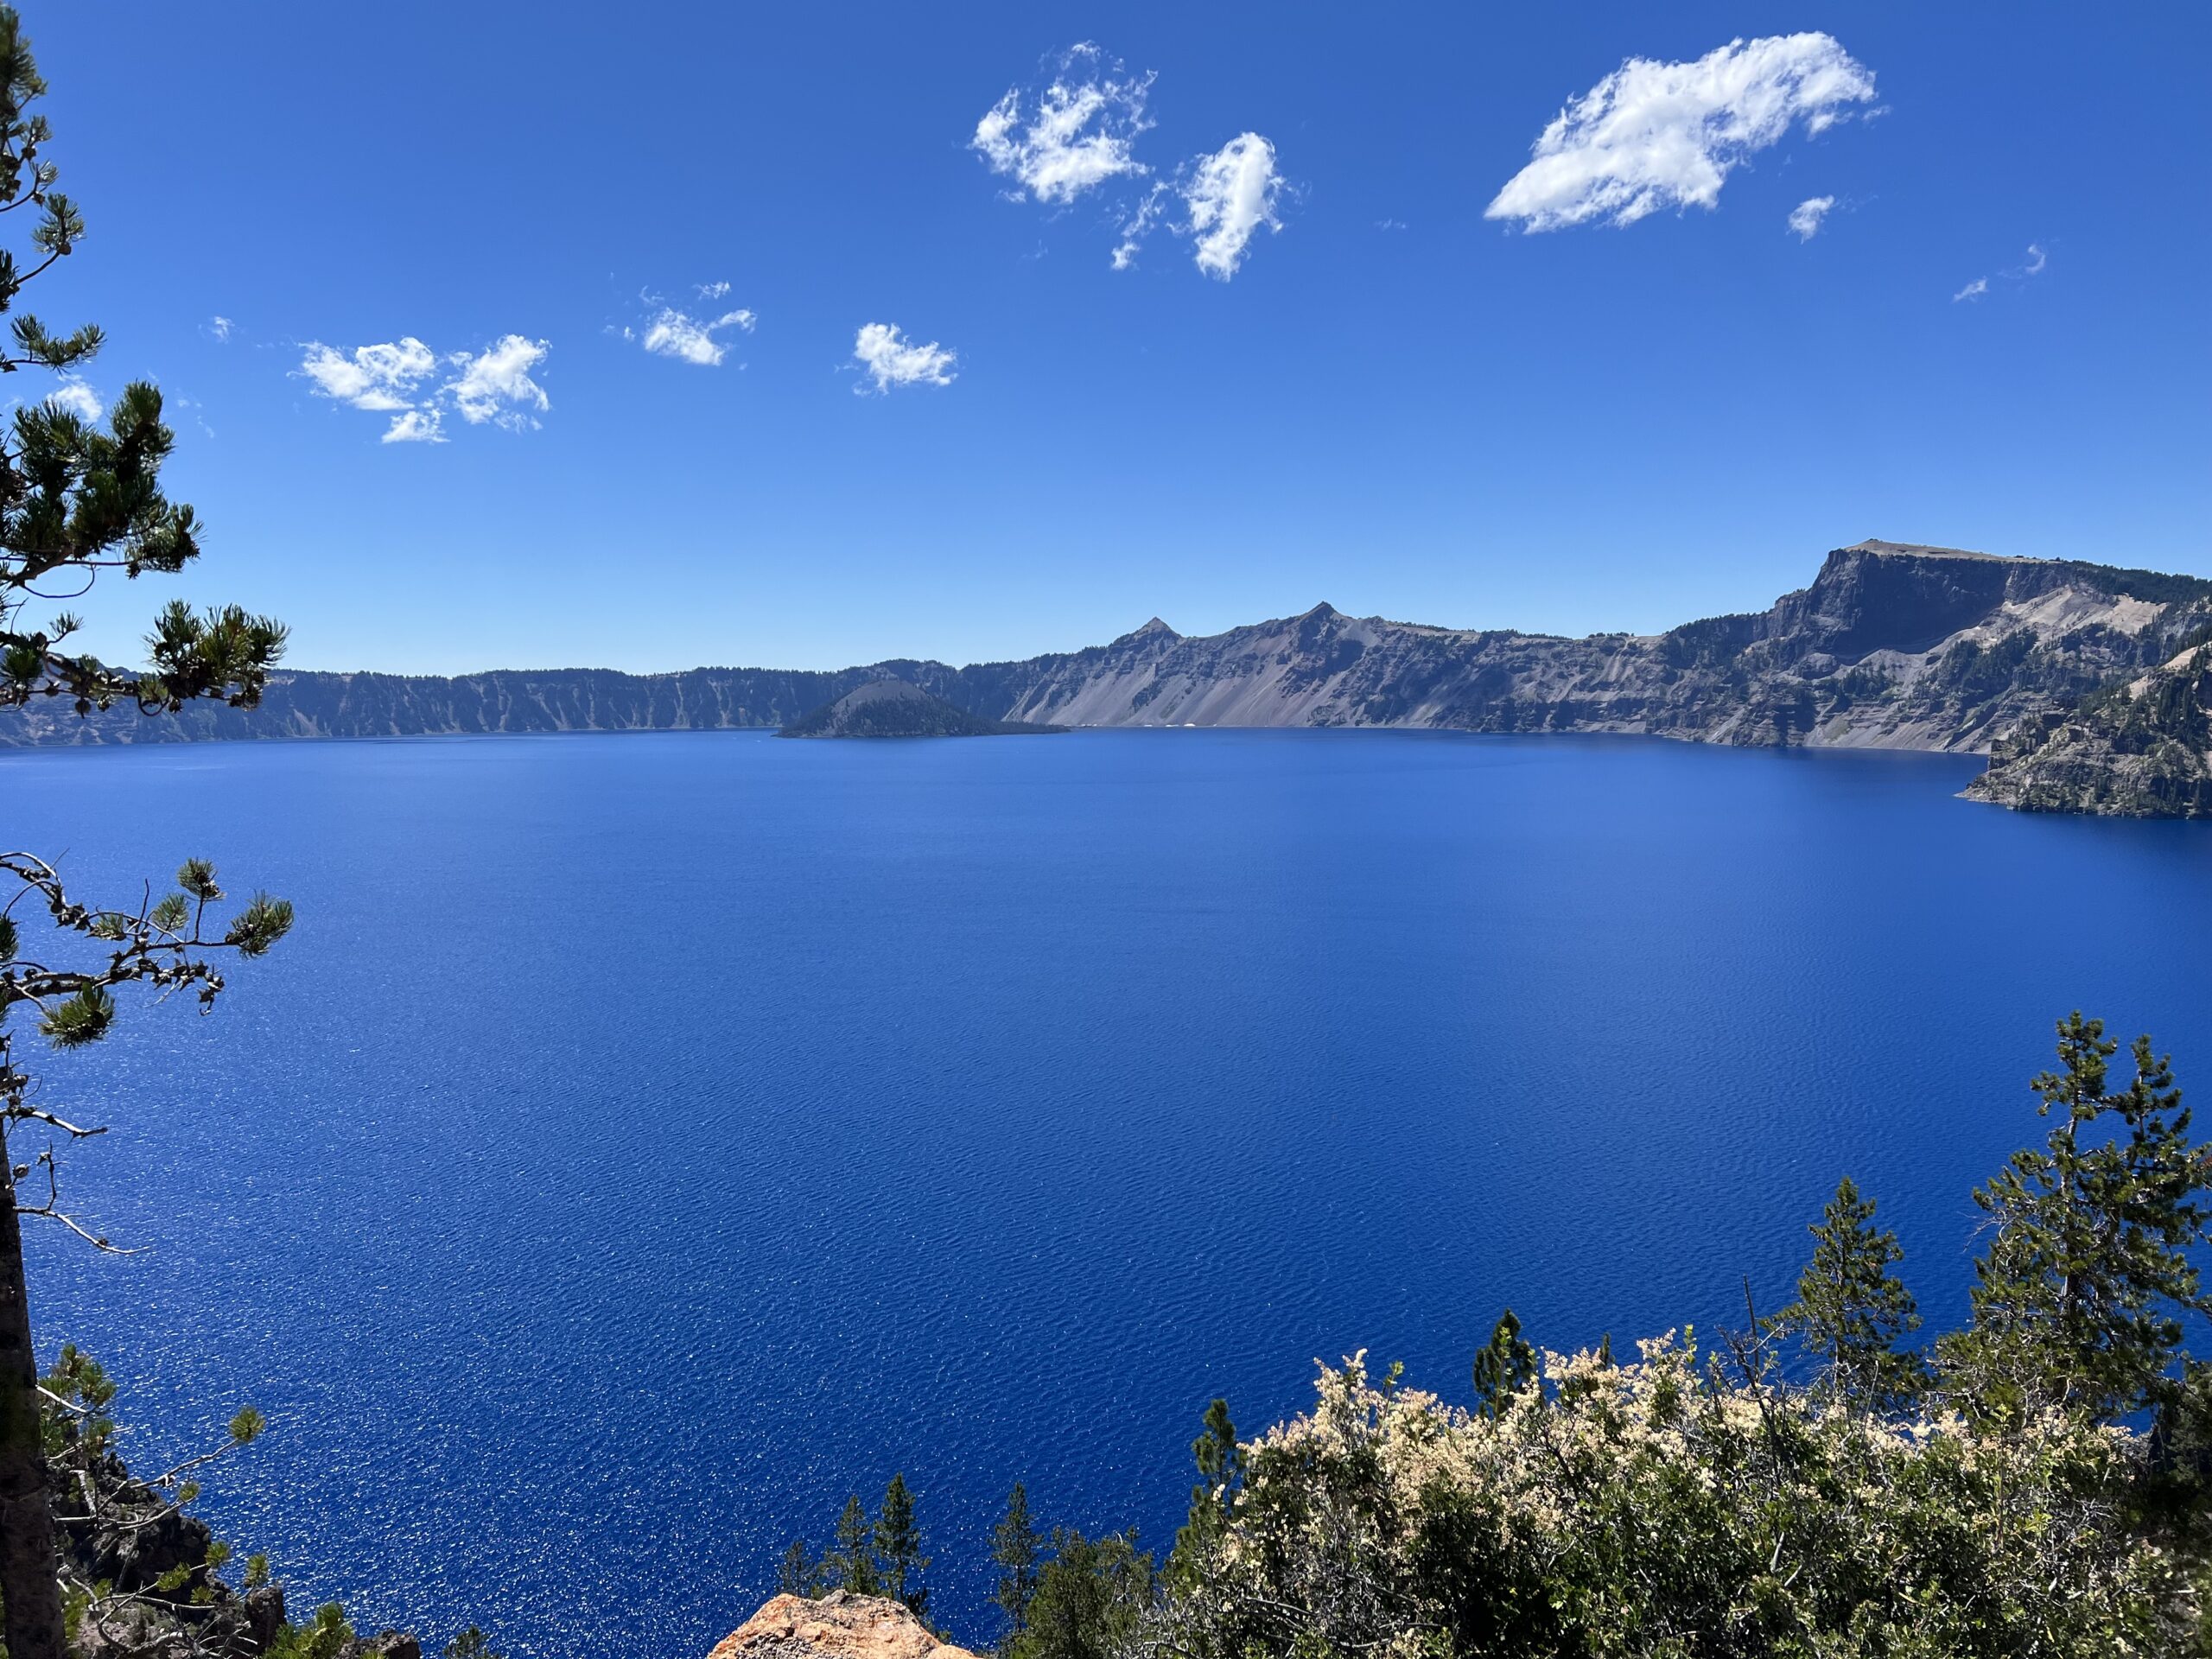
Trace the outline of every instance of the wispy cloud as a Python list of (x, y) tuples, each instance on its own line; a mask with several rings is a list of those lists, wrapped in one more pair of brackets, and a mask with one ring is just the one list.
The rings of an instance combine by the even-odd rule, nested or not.
[[(2048, 265), (2047, 251), (2039, 245), (2031, 243), (2026, 249), (2027, 257), (2022, 264), (2002, 270), (1996, 273), (1998, 278), (2011, 283), (2024, 282), (2040, 274)], [(1983, 276), (1974, 279), (1952, 296), (1952, 302), (1980, 298), (1991, 291), (1991, 277)]]
[(205, 330), (219, 342), (226, 343), (231, 339), (235, 326), (232, 321), (226, 316), (217, 315), (210, 317)]
[(356, 410), (393, 415), (382, 442), (444, 442), (443, 416), (449, 409), (468, 424), (493, 424), (512, 430), (533, 429), (541, 424), (536, 416), (550, 410), (550, 398), (531, 375), (550, 351), (547, 342), (509, 333), (481, 353), (455, 352), (442, 357), (415, 336), (346, 350), (315, 341), (307, 342), (297, 375), (308, 380), (314, 393)]
[(44, 401), (49, 404), (74, 415), (88, 423), (98, 422), (106, 410), (104, 402), (95, 389), (79, 377), (73, 375), (66, 378), (55, 390), (48, 393)]
[(1010, 197), (1060, 207), (1117, 181), (1122, 186), (1116, 214), (1119, 232), (1109, 261), (1116, 270), (1132, 269), (1147, 237), (1162, 225), (1196, 239), (1194, 259), (1200, 270), (1225, 281), (1236, 274), (1258, 228), (1281, 229), (1278, 207), (1287, 188), (1276, 168), (1274, 146), (1257, 133), (1247, 131), (1214, 152), (1195, 156), (1161, 176), (1135, 154), (1136, 141), (1152, 126), (1146, 111), (1154, 74), (1133, 75), (1094, 43), (1084, 42), (1059, 55), (1052, 83), (1039, 91), (1009, 90), (980, 120), (969, 143), (994, 173), (1015, 181)]
[(1669, 63), (1633, 57), (1562, 109), (1532, 145), (1532, 161), (1506, 183), (1484, 210), (1487, 218), (1518, 222), (1529, 233), (1603, 221), (1623, 227), (1664, 207), (1715, 207), (1728, 175), (1746, 157), (1778, 142), (1796, 124), (1816, 135), (1875, 98), (1874, 75), (1826, 33), (1809, 32), (1731, 42), (1694, 61)]
[[(622, 327), (622, 338), (637, 340), (646, 352), (702, 366), (717, 366), (724, 361), (733, 341), (716, 338), (728, 330), (752, 333), (758, 319), (751, 309), (740, 308), (713, 316), (696, 316), (664, 304), (639, 328)], [(717, 283), (700, 290), (704, 297), (721, 298), (728, 292), (728, 283)]]
[(1793, 208), (1788, 217), (1788, 228), (1803, 240), (1810, 240), (1821, 228), (1826, 216), (1836, 206), (1836, 198), (1831, 194), (1807, 199)]
[(1025, 97), (1020, 88), (1010, 89), (980, 118), (969, 143), (993, 172), (1015, 181), (1014, 195), (1027, 194), (1043, 204), (1064, 205), (1113, 178), (1147, 171), (1132, 153), (1136, 137), (1147, 128), (1144, 107), (1153, 75), (1128, 76), (1118, 61), (1107, 60), (1096, 45), (1084, 41), (1060, 56), (1053, 79), (1046, 88)]
[(1255, 232), (1263, 226), (1274, 233), (1282, 229), (1275, 207), (1284, 183), (1276, 170), (1274, 146), (1258, 134), (1247, 131), (1217, 152), (1199, 159), (1183, 188), (1192, 233), (1197, 238), (1195, 261), (1200, 271), (1225, 282), (1236, 275)]
[(874, 383), (856, 385), (855, 392), (885, 394), (895, 387), (918, 385), (947, 385), (954, 379), (957, 354), (934, 341), (923, 344), (902, 338), (900, 329), (890, 324), (870, 322), (858, 329), (853, 356)]

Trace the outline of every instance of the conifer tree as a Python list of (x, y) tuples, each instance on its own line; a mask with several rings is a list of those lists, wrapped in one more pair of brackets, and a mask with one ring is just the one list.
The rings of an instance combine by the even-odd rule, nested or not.
[(918, 1618), (925, 1616), (929, 1592), (919, 1581), (929, 1559), (920, 1554), (920, 1539), (912, 1494), (900, 1472), (895, 1472), (887, 1487), (875, 1525), (874, 1535), (884, 1588)]
[(820, 1591), (821, 1567), (812, 1559), (806, 1540), (798, 1537), (788, 1545), (779, 1564), (778, 1584), (778, 1592), (810, 1599), (816, 1597)]
[(992, 1533), (992, 1559), (1001, 1571), (993, 1598), (1006, 1619), (1006, 1642), (1019, 1637), (1026, 1625), (1030, 1606), (1037, 1589), (1039, 1560), (1044, 1541), (1033, 1524), (1025, 1485), (1018, 1482), (1010, 1492), (1006, 1514)]
[(1478, 1412), (1493, 1418), (1500, 1416), (1536, 1376), (1536, 1360), (1533, 1347), (1520, 1337), (1521, 1325), (1510, 1307), (1503, 1312), (1486, 1345), (1477, 1352), (1472, 1367), (1472, 1387)]
[(849, 1497), (836, 1522), (833, 1550), (822, 1562), (825, 1575), (849, 1594), (874, 1596), (881, 1593), (882, 1585), (873, 1552), (873, 1530), (861, 1502), (855, 1493)]
[(1225, 1531), (1234, 1506), (1235, 1492), (1243, 1471), (1243, 1457), (1225, 1399), (1216, 1398), (1204, 1414), (1202, 1433), (1192, 1442), (1192, 1455), (1200, 1478), (1192, 1491), (1188, 1513), (1170, 1556), (1170, 1573), (1185, 1580), (1203, 1570), (1208, 1549)]
[(1875, 1226), (1876, 1203), (1861, 1196), (1852, 1179), (1842, 1177), (1819, 1223), (1808, 1227), (1815, 1240), (1814, 1255), (1797, 1281), (1797, 1300), (1781, 1310), (1770, 1323), (1777, 1332), (1792, 1333), (1822, 1365), (1821, 1386), (1835, 1398), (1866, 1409), (1888, 1410), (1911, 1398), (1924, 1381), (1924, 1367), (1916, 1355), (1897, 1352), (1897, 1341), (1921, 1325), (1913, 1296), (1889, 1270), (1904, 1256), (1892, 1231)]
[[(37, 1376), (18, 1216), (50, 1217), (106, 1246), (62, 1209), (53, 1143), (34, 1154), (28, 1138), (37, 1132), (70, 1142), (99, 1131), (33, 1106), (34, 1079), (21, 1068), (8, 1020), (20, 1010), (54, 1046), (74, 1047), (104, 1037), (118, 1014), (115, 989), (134, 984), (158, 994), (190, 989), (205, 1009), (223, 986), (211, 953), (260, 954), (289, 926), (290, 907), (258, 895), (225, 924), (208, 909), (221, 895), (207, 865), (188, 862), (175, 895), (134, 908), (99, 909), (71, 897), (53, 866), (25, 852), (0, 859), (0, 1626), (11, 1659), (61, 1659), (66, 1639), (36, 1392)], [(130, 577), (179, 572), (200, 555), (200, 527), (191, 508), (168, 501), (158, 480), (174, 442), (157, 388), (143, 381), (125, 385), (103, 421), (35, 395), (17, 408), (0, 443), (0, 712), (59, 698), (81, 716), (124, 704), (152, 715), (204, 696), (251, 707), (284, 644), (280, 626), (232, 607), (196, 613), (178, 601), (161, 612), (147, 640), (150, 666), (141, 673), (118, 669), (67, 644), (81, 625), (67, 613), (40, 623), (25, 613), (58, 592), (79, 595), (107, 571)], [(0, 5), (0, 215), (29, 208), (29, 266), (0, 247), (0, 314), (8, 315), (10, 345), (0, 347), (0, 373), (75, 372), (92, 359), (104, 341), (96, 325), (57, 334), (17, 305), (26, 286), (74, 252), (86, 232), (79, 207), (57, 188), (48, 121), (30, 109), (46, 92), (16, 10)], [(57, 955), (26, 945), (20, 922), (44, 909), (61, 937)], [(21, 1183), (36, 1171), (41, 1194), (27, 1201)]]
[(1953, 1378), (2006, 1410), (2060, 1405), (2109, 1421), (2157, 1403), (2170, 1391), (2168, 1372), (2182, 1344), (2181, 1314), (2212, 1313), (2192, 1256), (2207, 1243), (2212, 1160), (2194, 1142), (2168, 1058), (2156, 1055), (2146, 1035), (2133, 1045), (2133, 1077), (2123, 1090), (2108, 1090), (2108, 1062), (2118, 1045), (2077, 1011), (2058, 1024), (2059, 1068), (2033, 1079), (2042, 1115), (2056, 1118), (2043, 1149), (2024, 1149), (1974, 1196), (1991, 1224), (1990, 1244), (1976, 1267), (1971, 1326), (1939, 1346)]

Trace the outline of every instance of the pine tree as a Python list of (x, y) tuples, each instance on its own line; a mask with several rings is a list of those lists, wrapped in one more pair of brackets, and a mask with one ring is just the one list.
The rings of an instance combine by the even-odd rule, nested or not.
[(2170, 1391), (2168, 1372), (2182, 1343), (2181, 1313), (2212, 1313), (2191, 1255), (2207, 1243), (2212, 1163), (2192, 1139), (2168, 1058), (2156, 1055), (2147, 1035), (2133, 1044), (2134, 1077), (2124, 1090), (2108, 1092), (2108, 1062), (2118, 1045), (2077, 1011), (2058, 1025), (2059, 1069), (2034, 1078), (2042, 1115), (2056, 1118), (2042, 1150), (2024, 1149), (1974, 1196), (1993, 1227), (1989, 1248), (1976, 1266), (1972, 1325), (1939, 1345), (1948, 1370), (1961, 1384), (2008, 1410), (2058, 1405), (2110, 1421), (2158, 1402)]
[(811, 1558), (806, 1540), (801, 1538), (791, 1541), (779, 1562), (778, 1592), (812, 1599), (820, 1592), (822, 1567)]
[(992, 1533), (992, 1559), (1001, 1571), (993, 1599), (1006, 1619), (1006, 1642), (1018, 1637), (1025, 1628), (1038, 1583), (1038, 1565), (1043, 1541), (1032, 1522), (1025, 1485), (1017, 1482), (1009, 1496), (1006, 1514)]
[(1478, 1412), (1493, 1418), (1501, 1416), (1536, 1376), (1536, 1361), (1533, 1347), (1520, 1338), (1521, 1324), (1510, 1307), (1501, 1313), (1488, 1344), (1478, 1351), (1472, 1365), (1472, 1387)]
[(1813, 1256), (1797, 1281), (1797, 1300), (1773, 1316), (1771, 1329), (1794, 1334), (1822, 1365), (1821, 1386), (1839, 1400), (1876, 1411), (1891, 1409), (1913, 1397), (1925, 1381), (1925, 1368), (1916, 1355), (1897, 1352), (1897, 1341), (1921, 1325), (1913, 1296), (1889, 1269), (1904, 1257), (1892, 1231), (1875, 1226), (1876, 1203), (1861, 1196), (1851, 1178), (1844, 1177), (1824, 1210), (1822, 1219), (1808, 1229), (1816, 1241)]
[(836, 1523), (834, 1548), (822, 1563), (825, 1576), (849, 1594), (871, 1596), (881, 1593), (882, 1584), (873, 1553), (873, 1530), (864, 1508), (856, 1494), (850, 1496)]
[(901, 1473), (895, 1472), (887, 1489), (874, 1533), (884, 1586), (888, 1593), (919, 1618), (925, 1617), (929, 1592), (919, 1580), (929, 1561), (920, 1552), (920, 1539), (912, 1495)]
[[(67, 646), (81, 624), (67, 613), (39, 625), (23, 613), (56, 590), (81, 593), (107, 570), (134, 577), (180, 572), (200, 555), (199, 526), (191, 508), (168, 501), (157, 480), (174, 444), (157, 388), (143, 380), (125, 386), (102, 422), (35, 395), (16, 406), (0, 444), (0, 710), (20, 709), (35, 698), (63, 700), (80, 715), (124, 704), (151, 715), (207, 696), (251, 707), (284, 645), (282, 627), (233, 607), (196, 614), (179, 601), (162, 611), (148, 639), (150, 668), (131, 673)], [(208, 955), (226, 948), (258, 955), (289, 925), (289, 907), (258, 897), (226, 927), (204, 928), (213, 874), (155, 907), (99, 911), (70, 897), (54, 868), (25, 854), (0, 863), (0, 917), (21, 897), (49, 913), (68, 947), (85, 947), (74, 965), (41, 950), (27, 958), (17, 918), (0, 925), (0, 1634), (12, 1659), (62, 1659), (67, 1639), (41, 1434), (36, 1368), (18, 1214), (73, 1223), (61, 1205), (54, 1153), (19, 1155), (17, 1136), (33, 1131), (72, 1142), (97, 1131), (31, 1105), (35, 1080), (21, 1068), (6, 1021), (22, 1006), (49, 1043), (73, 1047), (103, 1038), (118, 1015), (113, 989), (133, 983), (159, 993), (190, 989), (205, 1007), (223, 986)], [(29, 207), (28, 267), (0, 248), (0, 314), (9, 314), (11, 346), (0, 348), (0, 373), (75, 371), (101, 349), (102, 331), (90, 323), (58, 334), (16, 306), (25, 287), (74, 252), (86, 231), (79, 207), (57, 188), (47, 118), (29, 111), (46, 92), (16, 10), (0, 5), (0, 214)], [(39, 1173), (40, 1197), (25, 1202), (17, 1170)]]
[(1202, 1433), (1192, 1442), (1192, 1453), (1199, 1478), (1192, 1492), (1186, 1520), (1171, 1552), (1169, 1573), (1184, 1582), (1205, 1572), (1211, 1547), (1225, 1533), (1245, 1463), (1225, 1399), (1216, 1398), (1204, 1414)]

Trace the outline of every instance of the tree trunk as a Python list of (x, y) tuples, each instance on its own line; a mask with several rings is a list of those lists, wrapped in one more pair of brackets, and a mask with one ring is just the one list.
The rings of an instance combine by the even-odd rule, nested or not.
[(16, 1211), (12, 1162), (0, 1128), (0, 1598), (4, 1598), (4, 1635), (9, 1659), (65, 1659), (65, 1629), (42, 1440), (35, 1357), (32, 1344), (20, 1223)]

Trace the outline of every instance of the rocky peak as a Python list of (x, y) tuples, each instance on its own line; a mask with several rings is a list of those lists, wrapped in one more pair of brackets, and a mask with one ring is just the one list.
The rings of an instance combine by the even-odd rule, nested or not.
[(711, 1650), (708, 1659), (976, 1659), (969, 1651), (944, 1642), (899, 1602), (884, 1598), (854, 1596), (839, 1590), (817, 1600), (787, 1593), (776, 1596)]

